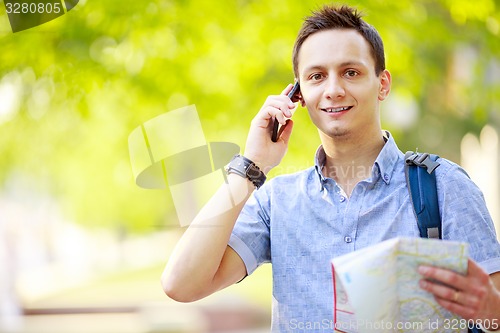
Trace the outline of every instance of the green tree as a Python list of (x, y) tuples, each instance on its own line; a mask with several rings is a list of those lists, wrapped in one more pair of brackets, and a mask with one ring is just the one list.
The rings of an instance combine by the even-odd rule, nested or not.
[[(67, 216), (89, 226), (121, 226), (137, 231), (178, 226), (169, 192), (138, 189), (132, 178), (127, 147), (127, 135), (139, 125), (160, 114), (191, 103), (197, 106), (207, 141), (230, 141), (243, 147), (250, 121), (268, 95), (278, 93), (293, 80), (290, 51), (303, 18), (322, 1), (228, 1), (221, 3), (202, 1), (115, 1), (82, 1), (69, 13), (44, 25), (17, 33), (11, 32), (3, 7), (0, 13), (0, 134), (0, 182), (5, 190), (15, 188), (24, 182), (29, 190), (53, 196), (60, 202)], [(384, 127), (392, 131), (401, 148), (431, 151), (458, 161), (458, 148), (462, 136), (469, 131), (478, 132), (486, 122), (498, 127), (500, 98), (500, 10), (493, 0), (468, 1), (464, 0), (406, 0), (391, 2), (370, 0), (346, 2), (362, 9), (368, 21), (377, 27), (385, 41), (388, 68), (393, 74), (393, 94), (382, 107)], [(289, 151), (282, 164), (272, 175), (310, 166), (319, 140), (305, 110), (299, 109), (294, 117), (296, 125)]]

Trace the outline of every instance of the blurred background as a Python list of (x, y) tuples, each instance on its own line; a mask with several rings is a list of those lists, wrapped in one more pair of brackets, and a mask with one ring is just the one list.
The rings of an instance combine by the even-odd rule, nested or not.
[[(99, 1), (83, 0), (69, 13), (45, 24), (13, 34), (2, 3), (0, 11), (0, 332), (102, 333), (185, 332), (263, 332), (269, 330), (271, 303), (271, 270), (268, 264), (239, 284), (199, 302), (188, 304), (175, 303), (164, 296), (158, 279), (172, 249), (184, 229), (180, 227), (169, 190), (143, 190), (135, 184), (130, 165), (127, 136), (144, 122), (168, 111), (195, 103), (207, 142), (221, 141), (235, 143), (243, 148), (250, 121), (268, 95), (279, 93), (293, 78), (290, 53), (303, 17), (327, 1), (295, 0), (230, 0), (221, 2), (194, 0), (115, 0)], [(366, 20), (377, 28), (385, 42), (387, 65), (393, 76), (392, 94), (382, 105), (382, 126), (392, 132), (401, 150), (430, 151), (463, 165), (484, 192), (498, 230), (499, 217), (500, 43), (500, 3), (496, 0), (392, 0), (343, 1), (364, 11)], [(311, 166), (319, 138), (304, 109), (295, 114), (295, 128), (287, 157), (269, 176), (292, 172)]]

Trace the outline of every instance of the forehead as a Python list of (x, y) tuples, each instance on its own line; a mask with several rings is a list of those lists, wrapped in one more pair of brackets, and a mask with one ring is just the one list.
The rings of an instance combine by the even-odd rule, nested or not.
[(298, 54), (298, 69), (300, 74), (305, 69), (313, 66), (328, 67), (335, 67), (341, 64), (354, 62), (360, 63), (369, 68), (375, 68), (375, 62), (371, 52), (370, 44), (360, 33), (352, 29), (331, 29), (314, 33), (307, 38), (302, 45)]

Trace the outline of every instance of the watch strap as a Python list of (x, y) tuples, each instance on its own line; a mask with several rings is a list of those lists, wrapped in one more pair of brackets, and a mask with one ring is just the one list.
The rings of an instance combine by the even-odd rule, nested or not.
[(239, 154), (234, 156), (226, 168), (227, 174), (233, 173), (238, 175), (251, 181), (258, 190), (264, 183), (266, 179), (265, 175), (256, 164), (249, 159)]

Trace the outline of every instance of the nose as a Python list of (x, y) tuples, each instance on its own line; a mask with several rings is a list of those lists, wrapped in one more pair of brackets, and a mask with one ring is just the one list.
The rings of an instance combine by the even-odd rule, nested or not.
[(341, 79), (337, 77), (333, 76), (331, 76), (327, 79), (324, 92), (324, 96), (328, 99), (337, 99), (345, 96), (345, 90)]

